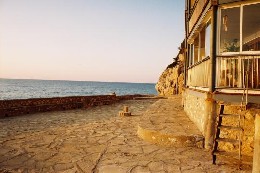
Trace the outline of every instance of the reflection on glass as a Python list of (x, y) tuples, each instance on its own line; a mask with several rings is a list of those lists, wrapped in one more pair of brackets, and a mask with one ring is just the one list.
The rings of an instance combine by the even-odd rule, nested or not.
[(205, 36), (205, 57), (211, 56), (210, 55), (210, 41), (211, 27), (211, 23), (208, 23), (206, 27)]
[(201, 30), (200, 35), (200, 47), (199, 60), (203, 60), (201, 59), (205, 58), (205, 27)]
[(199, 61), (199, 56), (198, 58), (199, 54), (199, 36), (197, 36), (194, 41), (194, 63), (195, 63)]
[(189, 65), (192, 65), (193, 63), (193, 44), (189, 44)]
[(253, 5), (248, 5), (244, 6), (243, 11), (243, 23), (242, 27), (243, 45), (243, 51), (259, 51), (260, 49), (260, 4), (251, 4)]
[(222, 20), (221, 24), (220, 43), (220, 52), (239, 52), (240, 50), (240, 45), (239, 41), (240, 35), (240, 8), (238, 7), (233, 7), (235, 8), (230, 8), (221, 10), (221, 20)]

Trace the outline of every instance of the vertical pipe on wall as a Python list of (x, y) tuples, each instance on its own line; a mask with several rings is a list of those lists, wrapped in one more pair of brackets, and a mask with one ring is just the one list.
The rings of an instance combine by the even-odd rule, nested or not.
[(184, 87), (188, 86), (187, 85), (187, 73), (188, 61), (188, 57), (187, 44), (187, 40), (185, 37), (184, 44), (184, 48), (181, 48), (185, 50), (183, 51), (184, 61)]
[(189, 13), (188, 4), (189, 6), (188, 0), (186, 0), (185, 9), (186, 7), (185, 12), (185, 33), (184, 48), (184, 53), (183, 51), (184, 59), (184, 85), (186, 88), (187, 84), (187, 69), (189, 61), (189, 57), (187, 49), (188, 49), (187, 39), (188, 35), (188, 11)]

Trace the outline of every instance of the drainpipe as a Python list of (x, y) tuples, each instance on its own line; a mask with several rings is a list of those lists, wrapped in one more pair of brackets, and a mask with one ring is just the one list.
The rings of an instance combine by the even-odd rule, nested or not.
[(211, 39), (211, 44), (210, 71), (209, 86), (209, 91), (207, 95), (206, 104), (206, 109), (208, 116), (207, 125), (206, 123), (205, 131), (206, 129), (205, 136), (205, 148), (210, 150), (213, 146), (215, 134), (216, 112), (216, 108), (217, 104), (213, 97), (213, 93), (215, 90), (216, 69), (216, 62), (217, 42), (217, 13), (218, 7), (216, 2), (215, 4), (213, 0), (212, 3), (211, 1), (212, 5), (211, 30), (211, 35), (212, 41)]
[(188, 58), (186, 49), (187, 49), (186, 39), (185, 37), (184, 44), (185, 45), (183, 49), (184, 49), (183, 53), (184, 59), (184, 84), (183, 85), (185, 86), (182, 86), (186, 88), (186, 84), (187, 76), (186, 77), (187, 71), (186, 73), (187, 67), (187, 58)]
[[(184, 42), (184, 46), (183, 50), (184, 49), (183, 53), (184, 57), (184, 86), (186, 89), (187, 85), (187, 68), (188, 58), (187, 43), (187, 38), (188, 32), (187, 28), (188, 30), (187, 21), (188, 15), (188, 11), (186, 8), (185, 13), (185, 37)], [(186, 3), (186, 7), (187, 9), (187, 5)], [(187, 1), (186, 2), (187, 4)]]

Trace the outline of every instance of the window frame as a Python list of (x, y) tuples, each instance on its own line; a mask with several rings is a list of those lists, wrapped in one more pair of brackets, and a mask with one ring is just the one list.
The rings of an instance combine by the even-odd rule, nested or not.
[[(209, 57), (211, 56), (209, 55), (210, 56), (206, 56), (206, 51), (205, 54), (204, 58), (201, 58), (200, 53), (201, 39), (201, 35), (200, 37), (202, 29), (203, 28), (205, 28), (205, 34), (204, 38), (205, 44), (205, 50), (206, 48), (206, 30), (209, 25), (207, 24), (210, 23), (210, 27), (212, 27), (211, 22), (211, 18), (209, 18), (204, 22), (203, 23), (202, 27), (198, 30), (194, 37), (188, 41), (189, 48), (188, 52), (189, 50), (189, 60), (188, 67), (192, 66), (200, 62)], [(198, 58), (197, 56), (198, 61), (196, 63), (195, 60), (195, 47), (194, 42), (197, 37), (199, 41), (198, 48)], [(211, 34), (210, 37), (210, 43), (212, 42), (211, 38)], [(211, 47), (207, 48), (210, 49), (211, 49)], [(192, 55), (191, 53), (192, 50)]]
[[(260, 51), (243, 51), (243, 12), (244, 6), (252, 5), (256, 4), (260, 4), (260, 2), (255, 2), (247, 3), (249, 2), (245, 2), (243, 3), (237, 4), (237, 3), (229, 5), (224, 5), (219, 7), (221, 8), (218, 9), (217, 30), (217, 53), (219, 56), (232, 55), (259, 55), (260, 53)], [(240, 34), (239, 39), (239, 52), (220, 52), (220, 44), (221, 30), (222, 22), (221, 13), (223, 9), (226, 9), (237, 8), (235, 7), (239, 7), (240, 11), (240, 15), (239, 34)]]

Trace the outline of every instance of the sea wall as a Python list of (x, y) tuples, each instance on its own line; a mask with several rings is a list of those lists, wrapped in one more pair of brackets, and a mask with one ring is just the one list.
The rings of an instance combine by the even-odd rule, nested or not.
[(40, 112), (57, 111), (74, 109), (87, 108), (96, 106), (113, 104), (114, 103), (121, 100), (130, 100), (135, 98), (136, 97), (140, 97), (143, 95), (126, 95), (122, 96), (110, 95), (98, 95), (96, 96), (82, 96), (66, 97), (44, 98), (21, 99), (13, 100), (0, 100), (0, 117), (16, 116), (19, 115), (30, 114)]

